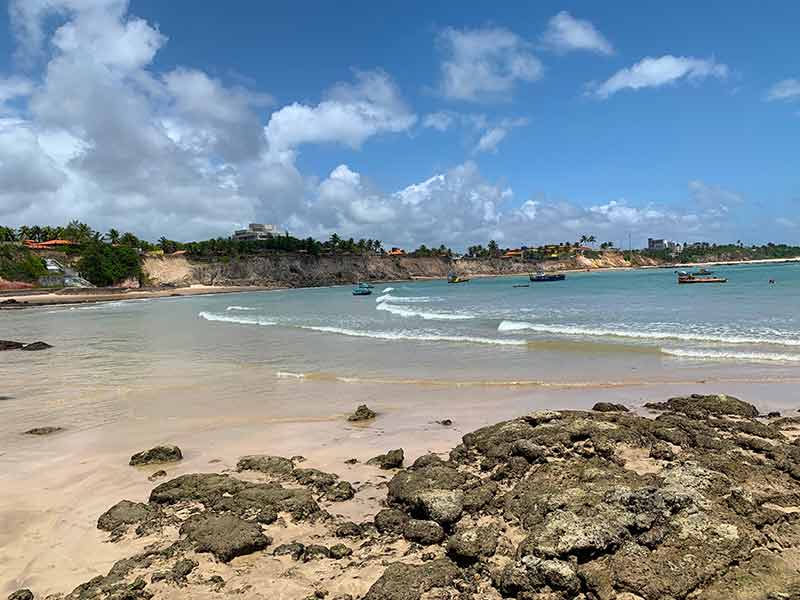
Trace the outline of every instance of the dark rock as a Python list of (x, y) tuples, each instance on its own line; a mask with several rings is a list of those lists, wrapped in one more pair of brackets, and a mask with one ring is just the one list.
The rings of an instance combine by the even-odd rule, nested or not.
[(347, 546), (343, 544), (339, 543), (334, 545), (330, 547), (330, 558), (337, 560), (353, 555), (353, 550)]
[(24, 344), (20, 342), (5, 340), (0, 340), (0, 351), (13, 350), (19, 349), (23, 348)]
[(390, 504), (397, 504), (409, 506), (415, 505), (418, 493), (427, 489), (458, 489), (466, 483), (468, 476), (457, 469), (453, 466), (445, 464), (433, 464), (420, 469), (399, 471), (388, 484), (388, 494), (387, 499)]
[(151, 520), (159, 514), (158, 509), (148, 504), (132, 502), (127, 500), (122, 500), (108, 510), (99, 517), (97, 524), (98, 529), (111, 532), (121, 527), (132, 525)]
[(293, 455), (290, 460), (294, 463), (298, 464), (302, 463), (306, 461), (305, 457), (301, 455)]
[(463, 511), (464, 501), (464, 492), (460, 490), (434, 490), (424, 490), (418, 493), (416, 499), (416, 508), (423, 516), (442, 525), (448, 525), (454, 523), (460, 518)]
[(173, 566), (171, 572), (172, 576), (175, 581), (184, 581), (190, 573), (200, 564), (196, 561), (188, 558), (184, 558), (177, 561)]
[(338, 479), (337, 475), (310, 468), (302, 468), (293, 470), (292, 474), (296, 481), (302, 485), (310, 486), (322, 491), (336, 483)]
[(432, 453), (428, 453), (421, 456), (415, 460), (411, 467), (412, 470), (416, 470), (428, 467), (434, 465), (443, 465), (445, 461), (436, 454)]
[(138, 466), (157, 463), (174, 462), (182, 460), (183, 456), (180, 448), (174, 445), (161, 445), (135, 454), (130, 458), (129, 465), (134, 466)]
[(652, 409), (682, 413), (694, 418), (704, 418), (710, 415), (718, 416), (731, 415), (755, 418), (759, 414), (755, 406), (731, 396), (723, 394), (713, 395), (692, 394), (688, 396), (670, 398), (665, 402), (646, 403), (645, 407)]
[(354, 522), (346, 522), (341, 524), (335, 529), (335, 533), (336, 537), (346, 538), (350, 538), (361, 537), (363, 534), (362, 527)]
[(29, 435), (42, 436), (49, 435), (63, 431), (65, 431), (63, 427), (50, 426), (41, 427), (33, 428), (24, 432), (24, 434)]
[(774, 419), (772, 418), (777, 418), (781, 417), (781, 413), (778, 411), (771, 411), (767, 413), (767, 418)]
[(33, 600), (34, 596), (32, 592), (28, 589), (21, 589), (14, 592), (9, 596), (8, 595), (8, 600)]
[(441, 543), (445, 537), (444, 531), (440, 525), (434, 521), (410, 519), (405, 524), (403, 531), (403, 537), (408, 540), (423, 545), (431, 545)]
[(441, 419), (443, 420), (436, 421), (436, 423), (446, 427), (452, 426), (453, 422), (451, 419)]
[(248, 455), (240, 458), (237, 464), (237, 471), (258, 471), (269, 475), (282, 476), (288, 475), (293, 471), (294, 467), (293, 461), (284, 457), (265, 455)]
[(448, 539), (447, 548), (448, 553), (458, 560), (474, 561), (482, 557), (488, 557), (494, 555), (498, 544), (498, 534), (495, 528), (490, 526), (479, 527), (460, 530), (454, 534)]
[(495, 498), (498, 493), (499, 487), (496, 482), (489, 480), (483, 480), (472, 486), (465, 489), (464, 500), (464, 511), (470, 513), (475, 513), (485, 509)]
[(157, 471), (156, 471), (148, 477), (149, 482), (150, 481), (154, 481), (156, 480), (167, 476), (167, 472), (164, 470), (159, 470)]
[(307, 561), (316, 559), (329, 558), (331, 557), (331, 553), (329, 548), (323, 545), (315, 544), (306, 545), (302, 560)]
[(629, 412), (629, 409), (625, 406), (621, 404), (612, 403), (608, 402), (596, 402), (592, 408), (593, 411), (602, 412)]
[(53, 347), (45, 342), (38, 341), (26, 345), (19, 349), (22, 351), (39, 351), (48, 349)]
[(675, 457), (675, 455), (671, 448), (666, 443), (660, 442), (654, 442), (650, 448), (649, 457), (658, 460), (672, 461)]
[(394, 563), (388, 566), (382, 575), (370, 588), (363, 600), (419, 600), (423, 594), (437, 588), (445, 588), (451, 585), (461, 573), (455, 564), (445, 558), (427, 562), (422, 565), (409, 565), (401, 563)]
[(345, 460), (344, 463), (350, 465), (354, 465), (359, 463), (359, 460), (355, 458), (352, 458)]
[(355, 496), (355, 490), (349, 482), (345, 481), (339, 481), (325, 490), (324, 495), (326, 499), (332, 502), (339, 502), (351, 499)]
[(391, 450), (385, 454), (379, 455), (368, 460), (366, 464), (371, 465), (378, 466), (382, 469), (388, 470), (402, 467), (404, 459), (404, 453), (403, 449), (394, 449), (396, 450)]
[(233, 515), (227, 514), (201, 513), (191, 517), (184, 522), (180, 529), (180, 533), (188, 538), (194, 545), (197, 552), (209, 552), (223, 562), (228, 562), (238, 556), (249, 554), (266, 548), (272, 541), (263, 534), (259, 525), (245, 521)]
[(399, 510), (398, 509), (384, 509), (377, 513), (374, 519), (376, 529), (381, 533), (402, 533), (406, 523), (409, 518), (405, 513)]
[(349, 416), (347, 420), (353, 422), (364, 421), (373, 419), (378, 415), (364, 404), (362, 404), (356, 409), (354, 413)]
[(513, 456), (521, 457), (532, 464), (543, 462), (545, 459), (547, 452), (546, 448), (528, 439), (516, 440), (511, 444), (510, 449)]
[(273, 554), (277, 556), (286, 555), (290, 556), (293, 560), (297, 561), (301, 559), (305, 552), (305, 547), (302, 543), (293, 543), (283, 544), (275, 548)]

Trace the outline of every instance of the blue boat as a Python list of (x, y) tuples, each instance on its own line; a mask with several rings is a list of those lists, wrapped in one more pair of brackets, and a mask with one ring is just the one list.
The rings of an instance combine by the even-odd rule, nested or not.
[(360, 283), (352, 288), (352, 294), (355, 296), (368, 296), (372, 294), (372, 285)]

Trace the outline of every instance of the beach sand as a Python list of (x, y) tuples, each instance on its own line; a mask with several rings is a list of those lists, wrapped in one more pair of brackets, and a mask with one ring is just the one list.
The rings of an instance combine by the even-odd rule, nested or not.
[[(152, 539), (127, 537), (116, 543), (108, 543), (108, 534), (95, 529), (98, 516), (121, 499), (144, 502), (155, 484), (147, 479), (159, 467), (135, 468), (127, 465), (131, 454), (160, 443), (176, 443), (184, 452), (184, 461), (165, 467), (169, 478), (191, 472), (222, 472), (233, 469), (239, 457), (247, 454), (301, 455), (308, 459), (301, 465), (336, 473), (360, 490), (353, 500), (335, 505), (335, 512), (360, 523), (380, 510), (388, 474), (372, 466), (344, 464), (347, 459), (365, 460), (393, 448), (404, 448), (407, 464), (426, 452), (445, 452), (457, 444), (463, 434), (479, 427), (539, 409), (589, 408), (597, 401), (621, 402), (639, 410), (644, 402), (692, 392), (735, 394), (752, 402), (762, 410), (794, 410), (798, 401), (789, 384), (664, 385), (590, 389), (555, 389), (362, 384), (273, 379), (254, 388), (244, 384), (224, 394), (231, 381), (220, 381), (218, 386), (174, 385), (170, 393), (139, 391), (123, 417), (83, 429), (79, 423), (50, 422), (67, 430), (44, 438), (16, 434), (45, 421), (4, 423), (6, 444), (0, 459), (0, 595), (25, 586), (35, 590), (38, 596), (67, 591), (99, 574), (105, 574), (115, 561), (141, 550)], [(378, 574), (366, 572), (362, 581), (336, 575), (337, 565), (323, 567), (316, 563), (296, 567), (288, 580), (283, 574), (288, 564), (269, 558), (242, 557), (243, 566), (260, 559), (258, 584), (283, 591), (274, 598), (298, 598), (315, 581), (330, 579), (337, 593), (362, 593)], [(327, 541), (313, 525), (290, 525), (285, 538)], [(363, 402), (378, 412), (378, 418), (366, 424), (349, 423), (345, 416)], [(233, 576), (229, 566), (208, 563), (207, 572), (223, 568), (227, 580)], [(386, 550), (390, 556), (402, 555), (402, 544)], [(449, 428), (435, 421), (452, 418)]]

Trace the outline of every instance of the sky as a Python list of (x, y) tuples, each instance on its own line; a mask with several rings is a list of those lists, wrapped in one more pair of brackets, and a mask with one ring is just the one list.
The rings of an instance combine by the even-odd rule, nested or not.
[(274, 223), (296, 236), (374, 238), (388, 246), (447, 245), (456, 249), (494, 239), (503, 247), (574, 240), (586, 234), (627, 247), (629, 234), (636, 246), (653, 237), (683, 241), (800, 243), (800, 3), (705, 2), (701, 3), (617, 2), (456, 3), (420, 2), (293, 2), (118, 0), (10, 0), (0, 19), (0, 225), (61, 224), (77, 218), (102, 231), (112, 227), (153, 240), (163, 236), (182, 241), (227, 235), (250, 222)]

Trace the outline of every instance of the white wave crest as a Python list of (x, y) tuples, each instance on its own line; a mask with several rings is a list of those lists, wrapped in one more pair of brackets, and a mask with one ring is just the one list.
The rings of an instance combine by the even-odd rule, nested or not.
[(274, 325), (277, 323), (262, 317), (230, 316), (203, 311), (199, 313), (199, 317), (205, 320), (241, 324), (267, 326)]
[(391, 287), (387, 287), (383, 289), (381, 293), (386, 294), (390, 292), (395, 290), (395, 288)]
[(378, 303), (389, 302), (397, 304), (414, 304), (421, 303), (440, 302), (444, 299), (440, 297), (422, 296), (394, 296), (390, 294), (385, 294), (380, 296), (376, 297), (375, 302)]
[(378, 331), (362, 331), (343, 328), (320, 326), (301, 326), (302, 329), (327, 333), (332, 333), (349, 336), (393, 341), (398, 340), (443, 342), (466, 343), (511, 346), (523, 346), (527, 344), (526, 340), (512, 339), (501, 339), (466, 336), (451, 336), (425, 333)]
[(474, 315), (444, 313), (440, 313), (411, 309), (393, 305), (388, 303), (380, 303), (376, 306), (376, 310), (388, 312), (395, 315), (407, 318), (420, 318), (426, 320), (461, 321), (475, 319)]
[(675, 349), (661, 349), (662, 353), (672, 356), (682, 358), (713, 360), (723, 360), (752, 361), (759, 362), (763, 361), (776, 362), (800, 362), (800, 354), (749, 352), (702, 351)]
[(305, 379), (306, 375), (303, 373), (296, 373), (290, 372), (280, 371), (276, 373), (276, 377), (280, 379)]
[(233, 305), (235, 306), (228, 306), (225, 311), (250, 311), (257, 310), (257, 309), (253, 307), (237, 306)]
[(659, 331), (637, 331), (601, 328), (592, 328), (569, 325), (551, 325), (512, 321), (502, 321), (498, 327), (498, 332), (504, 332), (528, 330), (540, 333), (546, 333), (558, 335), (567, 335), (601, 337), (617, 337), (638, 339), (667, 340), (673, 339), (684, 341), (707, 342), (729, 344), (762, 344), (792, 346), (800, 346), (800, 339), (771, 338), (729, 335), (717, 335), (698, 333), (690, 333)]

